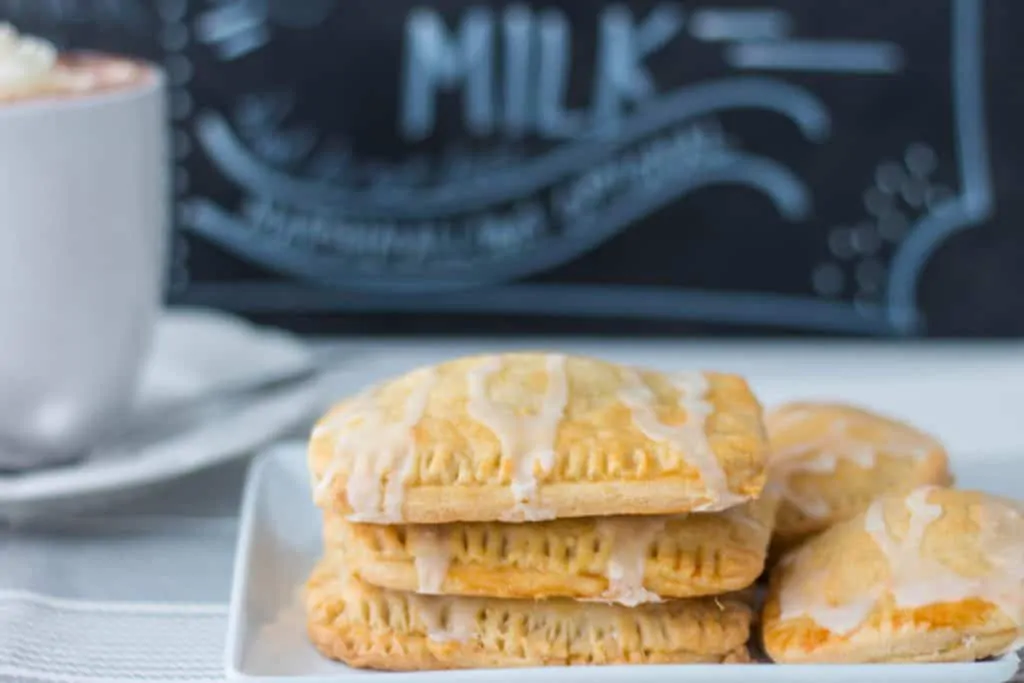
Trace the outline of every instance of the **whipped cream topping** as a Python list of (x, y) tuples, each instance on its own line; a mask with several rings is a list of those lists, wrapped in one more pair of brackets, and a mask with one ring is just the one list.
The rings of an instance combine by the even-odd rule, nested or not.
[(81, 95), (118, 88), (149, 81), (151, 72), (146, 66), (131, 59), (118, 56), (93, 54), (63, 55), (53, 44), (43, 39), (19, 33), (12, 25), (0, 21), (0, 102), (41, 97)]
[(58, 56), (58, 51), (51, 43), (39, 38), (22, 35), (10, 24), (0, 22), (0, 94), (28, 92), (44, 87), (55, 78)]

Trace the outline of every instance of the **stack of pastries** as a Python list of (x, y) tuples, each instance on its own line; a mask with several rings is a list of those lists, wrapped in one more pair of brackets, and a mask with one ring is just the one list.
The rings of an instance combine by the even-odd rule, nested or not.
[(561, 354), (522, 353), (460, 359), (411, 373), (343, 403), (326, 415), (313, 432), (309, 453), (315, 500), (324, 512), (324, 556), (307, 585), (308, 631), (319, 651), (357, 667), (411, 669), (586, 664), (747, 661), (753, 609), (748, 589), (763, 571), (776, 501), (764, 495), (767, 444), (760, 405), (740, 377), (711, 373), (667, 374)]
[[(320, 420), (310, 440), (309, 457), (314, 499), (324, 514), (323, 556), (306, 584), (308, 636), (321, 653), (355, 667), (398, 670), (620, 663), (747, 663), (753, 638), (775, 662), (939, 661), (974, 659), (1005, 652), (1021, 634), (1024, 615), (1024, 513), (1018, 503), (953, 489), (942, 444), (914, 428), (854, 407), (819, 402), (785, 405), (765, 415), (743, 378), (719, 373), (665, 373), (564, 354), (517, 353), (464, 358), (411, 372), (341, 403)], [(768, 590), (752, 590), (764, 572)], [(767, 593), (759, 620), (755, 598)]]

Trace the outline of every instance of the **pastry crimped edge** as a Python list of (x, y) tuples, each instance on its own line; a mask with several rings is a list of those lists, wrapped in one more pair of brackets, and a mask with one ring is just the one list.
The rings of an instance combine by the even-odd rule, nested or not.
[[(340, 555), (327, 555), (313, 571), (304, 591), (308, 637), (321, 654), (354, 667), (398, 671), (569, 665), (580, 664), (678, 663), (749, 663), (748, 645), (751, 609), (741, 601), (727, 598), (671, 602), (635, 608), (561, 600), (541, 602), (455, 597), (419, 596), (372, 587), (347, 573)], [(477, 624), (472, 634), (453, 635), (456, 612)], [(429, 622), (442, 626), (443, 633), (430, 635)]]
[[(490, 523), (391, 526), (351, 523), (334, 514), (325, 514), (325, 546), (344, 547), (349, 568), (366, 582), (391, 590), (504, 598), (536, 598), (563, 597), (635, 604), (660, 598), (686, 598), (740, 590), (754, 583), (764, 568), (777, 499), (766, 494), (757, 500), (723, 512), (664, 517), (627, 517), (568, 519), (528, 524)], [(612, 571), (629, 573), (612, 582)]]
[[(816, 534), (863, 511), (876, 497), (905, 492), (922, 485), (952, 486), (953, 480), (945, 447), (935, 437), (904, 421), (850, 403), (800, 401), (777, 406), (766, 412), (765, 419), (766, 429), (774, 454), (769, 466), (769, 477), (781, 498), (777, 514), (771, 554), (774, 559)], [(800, 413), (813, 417), (807, 419), (860, 420), (860, 426), (887, 430), (905, 439), (917, 442), (927, 453), (921, 457), (888, 451), (883, 444), (875, 444), (875, 464), (866, 470), (847, 458), (838, 457), (833, 473), (802, 472), (795, 475), (811, 482), (811, 486), (826, 500), (833, 510), (823, 516), (809, 515), (792, 499), (787, 487), (789, 477), (793, 475), (787, 471), (788, 458), (780, 457), (784, 451), (794, 447), (789, 439), (783, 439), (786, 445), (781, 444), (779, 434), (798, 422)], [(864, 484), (874, 489), (844, 500), (843, 493), (851, 488), (850, 481), (871, 480)], [(890, 481), (878, 482), (879, 476), (891, 472)], [(789, 424), (782, 428), (782, 423), (787, 420)]]
[[(339, 444), (354, 440), (352, 432), (362, 424), (345, 417), (357, 405), (373, 405), (373, 399), (356, 397), (338, 404), (319, 421), (309, 442), (308, 461), (317, 505), (359, 521), (378, 523), (445, 523), (461, 521), (534, 521), (570, 517), (667, 514), (724, 509), (756, 498), (763, 490), (768, 447), (759, 403), (741, 377), (719, 373), (664, 373), (565, 354), (516, 353), (462, 358), (415, 371), (372, 389), (382, 394), (408, 397), (429, 380), (441, 389), (424, 390), (422, 411), (407, 428), (408, 442), (394, 449), (409, 452), (408, 461), (402, 463), (402, 474), (384, 473), (376, 485), (385, 497), (393, 476), (401, 478), (401, 499), (394, 510), (358, 511), (350, 500), (351, 458)], [(485, 363), (505, 363), (498, 372), (504, 387), (524, 387), (537, 377), (552, 377), (532, 366), (513, 381), (499, 373), (515, 374), (524, 363), (536, 363), (559, 357), (564, 363), (568, 397), (566, 410), (577, 417), (560, 420), (550, 447), (552, 464), (527, 467), (535, 483), (528, 511), (519, 510), (523, 502), (512, 486), (521, 465), (505, 451), (497, 432), (468, 413), (469, 376)], [(618, 398), (632, 376), (658, 401), (650, 405), (673, 416), (687, 415), (680, 425), (696, 418), (664, 396), (675, 377), (700, 377), (709, 391), (699, 398), (711, 408), (700, 434), (725, 478), (725, 491), (713, 491), (689, 459), (694, 454), (678, 450), (669, 442), (649, 438), (638, 426), (634, 410)], [(603, 384), (608, 388), (592, 414), (584, 412), (594, 397), (587, 391)], [(485, 402), (497, 406), (489, 393)]]
[[(888, 495), (872, 504), (873, 508), (824, 532), (788, 555), (773, 570), (761, 619), (763, 647), (770, 657), (778, 663), (875, 663), (972, 661), (1002, 654), (1024, 639), (1024, 574), (1019, 563), (1013, 573), (995, 561), (985, 550), (1002, 552), (1000, 542), (983, 541), (985, 529), (972, 528), (971, 506), (994, 505), (1014, 520), (1016, 531), (1006, 537), (1012, 544), (1006, 554), (1015, 562), (1024, 564), (1024, 505), (981, 493), (925, 486), (908, 493)], [(952, 597), (936, 589), (936, 599), (920, 604), (900, 604), (890, 586), (908, 587), (906, 578), (897, 578), (892, 563), (865, 529), (867, 515), (880, 511), (891, 539), (893, 515), (903, 515), (898, 506), (913, 498), (943, 509), (924, 529), (922, 545), (927, 567), (936, 563), (949, 570), (952, 563), (962, 563), (953, 575), (960, 582), (978, 581), (981, 586), (994, 575), (1011, 587), (1007, 595), (1016, 594), (1018, 602), (1008, 612), (986, 595)], [(788, 586), (799, 592), (817, 581), (794, 579), (793, 573), (809, 574), (813, 562), (832, 568), (836, 583), (826, 586), (835, 601), (829, 609), (840, 609), (851, 605), (865, 616), (853, 626), (838, 632), (805, 613), (782, 618), (784, 592)], [(929, 590), (935, 580), (926, 572), (914, 581), (921, 590)], [(897, 543), (907, 543), (914, 512), (906, 510), (904, 535)], [(834, 581), (832, 576), (824, 575), (820, 583)], [(851, 575), (839, 575), (845, 568)]]

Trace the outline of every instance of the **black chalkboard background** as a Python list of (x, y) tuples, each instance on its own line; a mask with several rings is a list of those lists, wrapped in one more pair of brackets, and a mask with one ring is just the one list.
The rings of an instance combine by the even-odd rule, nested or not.
[(1024, 46), (1024, 3), (1008, 0), (788, 0), (776, 2), (479, 2), (452, 0), (0, 0), (0, 17), (67, 47), (115, 50), (158, 60), (168, 71), (175, 156), (176, 236), (171, 301), (223, 307), (266, 321), (314, 332), (574, 332), (622, 334), (815, 334), (897, 337), (1020, 336), (1024, 331), (1024, 166)]

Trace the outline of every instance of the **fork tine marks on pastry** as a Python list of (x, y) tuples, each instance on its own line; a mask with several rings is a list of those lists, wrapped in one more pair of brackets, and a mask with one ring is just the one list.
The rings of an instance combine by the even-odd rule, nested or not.
[(428, 598), (421, 598), (411, 595), (410, 600), (411, 604), (425, 623), (428, 638), (433, 642), (442, 643), (451, 642), (464, 643), (479, 636), (479, 626), (477, 618), (479, 606), (471, 602)]
[(665, 518), (654, 518), (635, 520), (619, 518), (598, 519), (597, 525), (598, 533), (610, 545), (605, 573), (609, 586), (599, 599), (632, 607), (645, 603), (662, 602), (660, 596), (644, 587), (645, 573), (649, 549), (656, 536), (664, 530), (666, 523)]
[(746, 648), (752, 617), (750, 607), (732, 597), (646, 605), (635, 608), (580, 603), (568, 600), (537, 601), (414, 595), (377, 589), (339, 569), (336, 555), (329, 554), (312, 572), (305, 596), (309, 634), (315, 646), (326, 655), (361, 667), (396, 670), (480, 668), (584, 664), (709, 663), (750, 661)]
[(451, 554), (448, 535), (444, 528), (421, 528), (410, 534), (410, 542), (417, 578), (416, 593), (435, 595), (441, 594), (451, 561)]
[(566, 357), (561, 354), (549, 354), (545, 359), (547, 386), (535, 415), (518, 415), (510, 407), (500, 405), (489, 397), (487, 379), (502, 369), (503, 364), (500, 357), (494, 356), (486, 358), (470, 371), (467, 378), (469, 399), (467, 410), (470, 416), (490, 429), (498, 440), (502, 453), (511, 463), (511, 486), (515, 506), (503, 516), (504, 521), (536, 521), (554, 518), (554, 512), (538, 507), (536, 499), (538, 493), (537, 468), (545, 474), (553, 467), (555, 444), (559, 427), (568, 401), (568, 380), (566, 374)]
[[(392, 438), (397, 442), (387, 452), (393, 457), (390, 463), (390, 473), (384, 493), (384, 520), (390, 522), (397, 522), (403, 520), (402, 507), (404, 501), (406, 481), (416, 465), (416, 456), (413, 430), (421, 419), (426, 409), (432, 389), (437, 379), (435, 371), (431, 367), (419, 371), (421, 379), (414, 384), (406, 401), (401, 422), (395, 426), (396, 432)], [(367, 457), (365, 450), (363, 457)]]
[[(423, 576), (429, 567), (447, 566), (440, 593), (456, 595), (528, 599), (562, 597), (602, 602), (639, 603), (644, 598), (688, 598), (743, 590), (754, 582), (763, 571), (777, 499), (767, 496), (724, 512), (658, 517), (638, 516), (566, 519), (526, 524), (496, 522), (387, 526), (351, 523), (335, 513), (325, 519), (328, 544), (345, 547), (352, 571), (368, 583), (391, 590), (424, 592), (430, 581)], [(617, 576), (614, 587), (608, 580)], [(437, 535), (441, 529), (449, 538)]]

